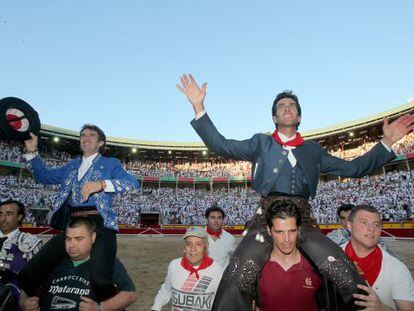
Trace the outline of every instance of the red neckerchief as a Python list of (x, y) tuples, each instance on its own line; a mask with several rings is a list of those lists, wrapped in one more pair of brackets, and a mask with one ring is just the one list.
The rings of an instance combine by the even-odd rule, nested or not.
[(204, 269), (208, 267), (213, 263), (213, 259), (210, 257), (206, 255), (203, 259), (202, 262), (197, 269), (192, 265), (191, 264), (185, 256), (182, 257), (181, 264), (182, 267), (190, 272), (190, 275), (194, 273), (195, 273), (196, 278), (199, 279), (199, 276), (198, 271)]
[(362, 275), (368, 282), (372, 287), (375, 282), (380, 272), (382, 263), (382, 258), (383, 258), (381, 250), (378, 246), (367, 256), (363, 258), (358, 257), (355, 251), (352, 246), (350, 241), (345, 248), (345, 253), (360, 269), (363, 272)]
[(273, 134), (274, 135), (272, 135), (276, 142), (283, 146), (290, 146), (294, 147), (303, 145), (304, 143), (304, 141), (302, 137), (299, 132), (296, 132), (296, 136), (294, 139), (284, 142), (281, 139), (279, 135), (277, 130), (275, 130)]
[(206, 228), (208, 234), (217, 238), (220, 238), (222, 233), (222, 228), (220, 228), (220, 230), (216, 232), (210, 229), (208, 225), (206, 226), (207, 230)]

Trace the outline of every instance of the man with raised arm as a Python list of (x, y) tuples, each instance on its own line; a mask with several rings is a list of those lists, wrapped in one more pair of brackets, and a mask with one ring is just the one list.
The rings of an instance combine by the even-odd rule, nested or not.
[(262, 196), (261, 207), (251, 223), (249, 231), (236, 250), (232, 259), (225, 272), (216, 297), (214, 310), (250, 310), (252, 301), (257, 297), (257, 274), (262, 270), (271, 250), (271, 246), (264, 242), (263, 235), (266, 231), (263, 211), (275, 201), (289, 197), (297, 201), (304, 225), (304, 239), (300, 239), (300, 248), (329, 280), (336, 284), (345, 303), (352, 303), (352, 293), (357, 292), (357, 283), (363, 283), (356, 270), (336, 244), (321, 234), (316, 225), (308, 199), (315, 196), (319, 178), (321, 173), (347, 177), (362, 177), (378, 169), (397, 156), (391, 149), (392, 145), (414, 129), (414, 115), (407, 114), (390, 123), (385, 118), (383, 129), (384, 138), (363, 156), (347, 161), (330, 155), (315, 141), (304, 141), (297, 129), (302, 117), (298, 97), (290, 91), (285, 91), (277, 95), (271, 108), (272, 118), (276, 128), (272, 135), (259, 133), (246, 140), (227, 139), (219, 133), (204, 108), (207, 84), (205, 83), (200, 87), (191, 75), (184, 75), (180, 78), (181, 84), (176, 86), (190, 101), (195, 113), (195, 119), (190, 123), (206, 145), (217, 154), (232, 159), (252, 162), (252, 188)]
[[(118, 230), (118, 222), (116, 213), (112, 203), (114, 195), (134, 190), (139, 187), (138, 181), (125, 171), (118, 159), (104, 156), (106, 141), (106, 135), (99, 127), (89, 124), (85, 124), (80, 131), (80, 148), (82, 152), (82, 156), (71, 161), (62, 167), (56, 168), (48, 168), (43, 161), (37, 151), (38, 137), (31, 133), (31, 139), (25, 141), (27, 166), (37, 181), (43, 184), (60, 184), (60, 191), (56, 197), (52, 211), (51, 224), (55, 229), (65, 230), (68, 223), (73, 219), (79, 217), (87, 217), (93, 220), (98, 227), (96, 240), (91, 252), (91, 283), (99, 301), (103, 301), (115, 295), (117, 291), (110, 278), (117, 250), (116, 234)], [(47, 277), (51, 270), (65, 256), (65, 231), (50, 240), (22, 271), (19, 277), (22, 289), (30, 296), (38, 295), (39, 283)]]

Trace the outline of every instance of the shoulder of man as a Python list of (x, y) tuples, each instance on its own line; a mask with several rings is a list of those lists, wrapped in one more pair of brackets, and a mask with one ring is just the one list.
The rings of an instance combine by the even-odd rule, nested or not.
[(125, 266), (124, 265), (121, 260), (120, 260), (116, 257), (115, 259), (112, 277), (113, 282), (115, 283), (120, 291), (134, 292), (136, 289), (135, 285), (130, 276)]
[(218, 274), (220, 275), (224, 272), (224, 268), (217, 262), (214, 259), (213, 262), (211, 266), (210, 267), (210, 268), (213, 272)]
[(223, 229), (222, 233), (225, 237), (226, 235), (226, 238), (232, 239), (234, 240), (235, 239), (233, 235), (227, 231), (228, 230)]
[(408, 267), (403, 262), (396, 257), (388, 253), (387, 251), (380, 247), (381, 252), (382, 252), (384, 264), (391, 264), (394, 266), (401, 266)]
[(114, 157), (106, 157), (102, 155), (101, 156), (98, 162), (99, 163), (107, 165), (114, 167), (122, 164), (120, 160)]
[(127, 269), (123, 262), (117, 257), (115, 257), (114, 265), (113, 270), (113, 274), (114, 274), (119, 271), (124, 271), (122, 272), (128, 273), (127, 270)]
[(252, 136), (252, 139), (255, 139), (253, 138), (263, 141), (268, 141), (275, 142), (275, 141), (272, 135), (274, 134), (270, 132), (265, 132), (267, 133), (257, 133)]
[(66, 166), (71, 168), (72, 169), (76, 168), (76, 169), (80, 166), (82, 162), (82, 158), (81, 157), (77, 157), (75, 158), (70, 160), (66, 165)]
[(169, 267), (180, 266), (181, 266), (181, 263), (182, 257), (178, 257), (180, 258), (176, 258), (172, 260), (169, 264)]
[(316, 149), (320, 150), (323, 149), (323, 148), (319, 142), (312, 140), (305, 140), (303, 145), (302, 146), (298, 146), (300, 147)]
[(99, 161), (114, 162), (119, 162), (121, 161), (117, 158), (113, 157), (105, 156), (101, 154), (100, 153), (100, 157)]

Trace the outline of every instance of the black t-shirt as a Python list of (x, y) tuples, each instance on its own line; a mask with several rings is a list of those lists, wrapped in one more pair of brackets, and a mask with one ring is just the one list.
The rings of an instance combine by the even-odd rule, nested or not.
[[(81, 301), (80, 296), (85, 296), (94, 300), (97, 300), (95, 295), (91, 289), (90, 282), (90, 262), (89, 260), (75, 267), (69, 257), (66, 256), (63, 261), (54, 268), (48, 281), (47, 289), (47, 293), (40, 303), (41, 310), (78, 310), (80, 301)], [(112, 275), (112, 279), (119, 291), (135, 291), (135, 287), (126, 270), (122, 263), (116, 258)]]

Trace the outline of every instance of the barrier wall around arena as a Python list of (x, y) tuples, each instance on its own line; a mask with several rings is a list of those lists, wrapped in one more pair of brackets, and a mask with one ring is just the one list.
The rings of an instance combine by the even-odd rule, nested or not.
[[(122, 226), (120, 226), (119, 234), (132, 235), (155, 235), (159, 234), (166, 235), (183, 235), (189, 226), (183, 225), (166, 225), (156, 228), (141, 228)], [(383, 223), (382, 236), (389, 237), (414, 238), (414, 222), (400, 222), (396, 223)], [(20, 228), (22, 231), (37, 235), (46, 234), (58, 234), (60, 231), (48, 227), (36, 227), (28, 225), (25, 225)], [(224, 229), (234, 235), (241, 235), (244, 230), (244, 226), (229, 226)], [(336, 229), (341, 228), (341, 224), (330, 224), (328, 225), (318, 225), (324, 234)]]

